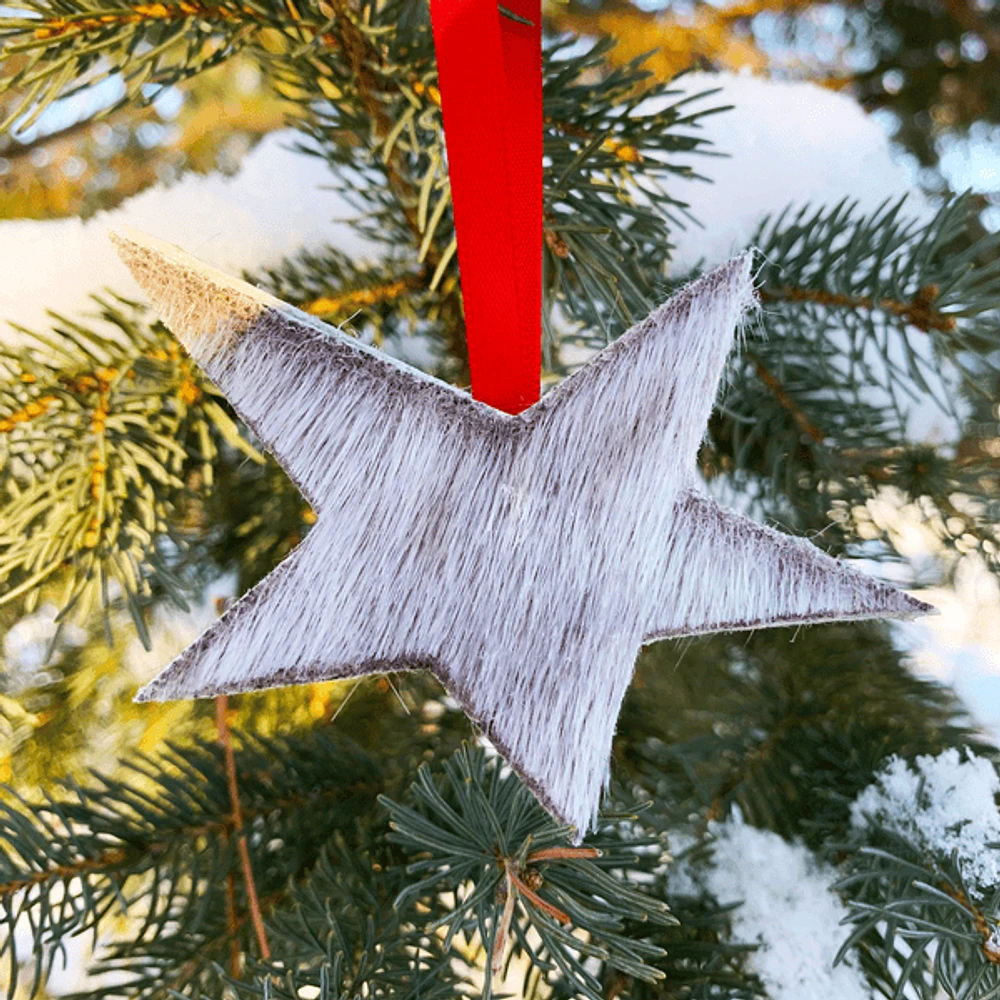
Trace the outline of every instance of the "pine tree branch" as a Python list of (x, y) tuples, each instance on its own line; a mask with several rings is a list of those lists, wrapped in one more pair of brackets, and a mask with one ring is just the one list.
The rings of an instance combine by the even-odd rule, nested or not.
[(855, 951), (873, 982), (886, 985), (899, 997), (908, 993), (919, 996), (964, 995), (986, 997), (1000, 993), (1000, 954), (996, 892), (993, 886), (977, 902), (964, 876), (958, 850), (947, 853), (910, 841), (906, 836), (870, 822), (854, 832), (849, 842), (838, 845), (848, 873), (832, 887), (846, 899), (852, 931), (841, 947), (837, 960), (850, 950)]
[[(851, 829), (850, 802), (872, 779), (872, 773), (894, 755), (907, 758), (972, 745), (988, 753), (950, 690), (915, 676), (882, 624), (840, 623), (813, 630), (767, 630), (744, 636), (722, 636), (686, 650), (682, 671), (669, 672), (677, 654), (668, 644), (652, 648), (636, 675), (644, 690), (634, 704), (647, 707), (638, 715), (625, 708), (615, 755), (622, 760), (634, 754), (640, 762), (628, 768), (650, 792), (656, 809), (663, 809), (664, 825), (689, 827), (691, 815), (722, 820), (736, 803), (747, 823), (777, 832), (788, 839), (802, 838), (812, 847), (843, 841)], [(674, 719), (661, 717), (653, 706), (671, 702), (681, 706)]]
[[(375, 142), (384, 143), (395, 131), (396, 123), (389, 114), (385, 94), (400, 94), (399, 84), (385, 68), (378, 75), (369, 67), (370, 60), (382, 68), (384, 56), (371, 38), (358, 27), (349, 0), (329, 0), (331, 8), (338, 16), (342, 52), (346, 57), (353, 73), (353, 83), (372, 125)], [(382, 159), (387, 185), (409, 230), (415, 246), (423, 248), (422, 263), (427, 274), (437, 276), (445, 259), (433, 240), (428, 240), (419, 210), (419, 187), (411, 178), (407, 155), (397, 141)], [(457, 366), (454, 377), (463, 383), (468, 381), (468, 356), (457, 286), (451, 294), (444, 296), (438, 313), (438, 324), (444, 335), (449, 355)], [(418, 94), (426, 93), (439, 108), (440, 99), (436, 88), (425, 88), (421, 82), (420, 88), (414, 88)]]
[(295, 887), (291, 900), (272, 912), (269, 925), (277, 959), (270, 964), (254, 965), (255, 983), (231, 983), (241, 997), (280, 1000), (298, 1000), (318, 987), (320, 997), (391, 997), (397, 1000), (455, 1000), (468, 995), (463, 989), (470, 956), (439, 935), (424, 930), (448, 913), (444, 899), (428, 900), (429, 906), (402, 909), (393, 901), (407, 877), (396, 852), (387, 849), (381, 837), (360, 847), (356, 831), (349, 840), (335, 835), (315, 867)]
[(68, 14), (64, 16), (45, 17), (39, 18), (39, 26), (33, 29), (34, 38), (43, 41), (89, 32), (102, 32), (118, 26), (160, 21), (185, 21), (194, 18), (209, 21), (228, 21), (256, 18), (260, 15), (251, 6), (227, 5), (207, 5), (189, 0), (182, 0), (178, 3), (159, 2), (133, 5), (125, 9), (114, 7), (100, 8)]
[[(55, 331), (43, 337), (26, 330), (29, 347), (0, 349), (0, 367), (10, 373), (0, 381), (0, 552), (0, 604), (37, 599), (42, 581), (52, 576), (64, 584), (60, 608), (84, 621), (99, 606), (109, 624), (113, 580), (144, 641), (148, 642), (142, 608), (160, 586), (179, 606), (185, 606), (184, 585), (175, 567), (184, 547), (197, 539), (197, 526), (177, 517), (178, 510), (191, 510), (189, 487), (194, 475), (210, 485), (216, 464), (232, 459), (230, 448), (262, 460), (245, 441), (207, 383), (162, 327), (149, 328), (142, 310), (133, 303), (98, 300), (104, 324), (86, 325), (58, 316)], [(162, 552), (167, 538), (174, 555), (168, 559)]]
[[(319, 731), (305, 741), (246, 741), (227, 767), (227, 753), (219, 741), (170, 752), (161, 760), (137, 757), (130, 762), (141, 778), (132, 785), (111, 778), (40, 805), (0, 802), (0, 913), (12, 970), (18, 967), (16, 944), (10, 933), (13, 924), (28, 914), (34, 951), (48, 961), (56, 955), (61, 936), (93, 928), (113, 909), (141, 916), (136, 938), (108, 945), (96, 968), (132, 972), (133, 996), (160, 997), (164, 983), (192, 968), (203, 979), (213, 962), (232, 960), (233, 907), (229, 902), (229, 874), (252, 862), (247, 885), (247, 916), (235, 920), (236, 930), (249, 926), (262, 956), (271, 942), (259, 939), (264, 907), (274, 907), (287, 897), (297, 871), (310, 867), (331, 835), (375, 806), (374, 793), (387, 783), (362, 753), (332, 743)], [(298, 868), (275, 865), (274, 842), (294, 843)], [(233, 775), (240, 774), (236, 798), (241, 837), (234, 818)], [(262, 830), (261, 841), (247, 839), (248, 823)], [(247, 846), (242, 858), (234, 837)]]
[(971, 899), (961, 886), (957, 886), (942, 880), (937, 883), (937, 887), (957, 901), (972, 917), (975, 928), (981, 939), (981, 952), (986, 961), (994, 965), (1000, 965), (1000, 952), (995, 937), (994, 929), (983, 910)]
[[(516, 776), (502, 773), (498, 760), (487, 760), (481, 749), (464, 747), (443, 764), (443, 782), (439, 787), (428, 767), (421, 767), (411, 792), (416, 809), (382, 798), (390, 813), (390, 840), (412, 850), (418, 857), (407, 870), (418, 878), (398, 894), (396, 906), (428, 906), (443, 893), (456, 893), (456, 906), (434, 923), (448, 928), (447, 941), (460, 931), (469, 939), (478, 932), (489, 970), (496, 966), (509, 939), (540, 964), (557, 966), (578, 995), (601, 1000), (600, 984), (585, 965), (593, 957), (642, 981), (655, 982), (663, 977), (650, 963), (664, 953), (641, 937), (624, 934), (626, 920), (669, 926), (675, 923), (666, 906), (645, 893), (638, 884), (611, 873), (632, 870), (640, 861), (643, 840), (628, 843), (612, 835), (578, 851), (565, 844), (567, 831), (549, 818)], [(523, 921), (516, 919), (512, 899), (516, 893), (524, 902)], [(529, 929), (542, 941), (538, 949), (529, 942)], [(586, 932), (586, 938), (572, 934), (567, 924)], [(469, 881), (473, 891), (458, 892)], [(486, 994), (493, 988), (487, 979)]]
[[(144, 858), (161, 856), (178, 845), (208, 836), (225, 835), (234, 828), (234, 818), (230, 815), (220, 820), (176, 827), (169, 838), (151, 839), (126, 847), (111, 848), (73, 862), (50, 866), (27, 875), (0, 880), (0, 900), (10, 899), (26, 889), (49, 883), (64, 882), (90, 875), (102, 875), (113, 878)], [(331, 788), (294, 796), (279, 797), (255, 809), (241, 810), (241, 821), (251, 820), (271, 814), (306, 809), (329, 800), (338, 800), (346, 794), (357, 794), (368, 786), (358, 784)]]
[(981, 461), (977, 470), (987, 478), (977, 481), (973, 468), (936, 458), (930, 462), (910, 460), (922, 446), (909, 440), (922, 400), (930, 399), (959, 434), (963, 432), (960, 398), (983, 393), (993, 375), (998, 337), (994, 317), (1000, 290), (997, 237), (974, 239), (968, 231), (969, 200), (959, 198), (945, 204), (929, 223), (907, 218), (901, 200), (865, 214), (846, 201), (830, 208), (790, 209), (763, 225), (753, 240), (764, 252), (760, 280), (762, 336), (751, 335), (724, 400), (711, 425), (713, 451), (706, 454), (708, 474), (719, 468), (757, 477), (768, 495), (799, 514), (798, 529), (825, 529), (836, 497), (850, 508), (864, 504), (881, 484), (892, 481), (914, 498), (927, 496), (943, 511), (952, 492), (967, 492), (984, 506), (979, 531), (988, 539), (995, 505), (990, 495), (989, 462)]
[(26, 129), (52, 101), (83, 91), (116, 73), (125, 81), (126, 94), (115, 106), (149, 102), (149, 85), (157, 89), (186, 80), (219, 65), (246, 48), (271, 76), (277, 90), (287, 89), (299, 59), (309, 60), (315, 48), (336, 48), (338, 39), (327, 31), (329, 18), (304, 15), (291, 3), (241, 3), (230, 0), (210, 5), (193, 0), (163, 3), (93, 5), (84, 0), (69, 0), (54, 7), (45, 0), (24, 0), (16, 9), (19, 16), (0, 17), (0, 40), (4, 59), (21, 58), (0, 81), (0, 92), (15, 91), (21, 98), (0, 127)]
[[(375, 138), (380, 142), (385, 140), (396, 124), (389, 115), (385, 105), (376, 95), (385, 86), (385, 80), (370, 69), (369, 60), (374, 59), (378, 65), (382, 63), (382, 54), (366, 34), (357, 27), (349, 0), (328, 0), (340, 19), (342, 49), (351, 67), (361, 101), (374, 125)], [(399, 206), (415, 239), (419, 243), (423, 235), (413, 204), (413, 187), (405, 178), (401, 152), (397, 146), (392, 152), (385, 164), (389, 187), (396, 193)], [(429, 258), (432, 265), (436, 263), (433, 258)]]
[[(227, 917), (226, 932), (205, 941), (187, 960), (172, 978), (157, 983), (155, 990), (150, 993), (144, 991), (142, 995), (149, 1000), (159, 996), (166, 1000), (175, 1000), (178, 992), (192, 985), (212, 961), (212, 956), (216, 955), (228, 942), (230, 946), (230, 958), (233, 978), (239, 977), (243, 970), (243, 956), (240, 945), (240, 933), (249, 922), (252, 926), (252, 914), (236, 915), (234, 909), (234, 918), (231, 923)], [(267, 910), (279, 904), (289, 896), (288, 890), (270, 894), (259, 901), (261, 908)], [(231, 873), (234, 880), (236, 873)]]
[[(38, 871), (27, 876), (4, 880), (0, 885), (0, 899), (9, 899), (30, 888), (52, 881), (64, 881), (92, 874), (114, 874), (131, 859), (135, 856), (135, 852), (122, 848), (113, 848), (105, 851), (94, 857), (82, 859), (76, 862), (52, 866)], [(151, 853), (157, 853), (166, 843), (149, 845)], [(189, 831), (194, 835), (207, 831), (199, 828)]]

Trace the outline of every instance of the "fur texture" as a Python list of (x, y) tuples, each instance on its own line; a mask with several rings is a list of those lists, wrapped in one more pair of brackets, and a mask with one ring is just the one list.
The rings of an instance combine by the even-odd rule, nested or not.
[(695, 458), (739, 320), (753, 300), (750, 256), (742, 255), (679, 293), (520, 416), (504, 415), (448, 385), (400, 364), (281, 302), (147, 238), (117, 238), (121, 255), (162, 316), (314, 505), (320, 520), (299, 547), (139, 693), (143, 701), (196, 697), (398, 669), (425, 668), (435, 673), (553, 814), (584, 832), (595, 814), (606, 778), (615, 723), (640, 645), (655, 638), (752, 626), (921, 613), (927, 607), (838, 563), (809, 545), (727, 512), (693, 490)]

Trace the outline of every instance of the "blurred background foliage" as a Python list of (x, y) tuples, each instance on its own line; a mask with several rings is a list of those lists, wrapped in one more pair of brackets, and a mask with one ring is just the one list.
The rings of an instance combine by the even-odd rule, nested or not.
[[(548, 29), (594, 39), (614, 38), (583, 71), (588, 82), (615, 70), (627, 73), (616, 94), (637, 93), (690, 68), (745, 70), (787, 79), (805, 79), (854, 94), (891, 134), (902, 157), (912, 157), (926, 190), (941, 197), (953, 192), (951, 163), (962, 149), (995, 142), (1000, 164), (1000, 7), (988, 0), (872, 0), (844, 3), (763, 0), (724, 4), (570, 0), (545, 6)], [(302, 115), (302, 80), (267, 77), (258, 58), (238, 54), (219, 65), (160, 89), (147, 105), (124, 104), (125, 85), (110, 76), (77, 99), (59, 98), (29, 127), (0, 133), (0, 219), (40, 219), (90, 214), (114, 206), (154, 184), (170, 184), (189, 171), (233, 173), (259, 138), (292, 122), (308, 133), (344, 138), (345, 157), (354, 143), (349, 131), (368, 124)], [(132, 705), (137, 680), (179, 648), (168, 611), (158, 618), (151, 652), (140, 649), (128, 613), (112, 609), (104, 628), (111, 644), (87, 642), (87, 633), (54, 622), (63, 594), (53, 582), (34, 593), (35, 617), (22, 621), (25, 605), (5, 604), (0, 610), (6, 668), (0, 674), (0, 778), (31, 794), (47, 778), (78, 774), (97, 764), (106, 766), (131, 747), (152, 750), (167, 736), (212, 735), (215, 724), (211, 704)], [(191, 516), (216, 527), (193, 547), (181, 566), (191, 571), (206, 561), (228, 573), (226, 593), (241, 592), (268, 572), (309, 528), (311, 513), (272, 461), (247, 462), (229, 447), (233, 460), (216, 463), (217, 487), (202, 500), (207, 509)], [(427, 279), (419, 265), (403, 275), (395, 265), (379, 271), (329, 252), (323, 260), (308, 254), (262, 276), (278, 294), (335, 323), (351, 313), (359, 325), (374, 324), (377, 342), (426, 312), (415, 301)], [(235, 701), (234, 724), (265, 733), (332, 718), (353, 692), (337, 684), (245, 696)], [(769, 470), (788, 447), (822, 452), (773, 397), (778, 434), (758, 433), (769, 451), (753, 459)], [(740, 422), (719, 414), (702, 470), (710, 477), (732, 465), (736, 450), (755, 447), (739, 439)], [(999, 186), (973, 193), (983, 233), (1000, 227)], [(980, 465), (997, 460), (980, 434), (958, 446)], [(996, 386), (973, 398), (980, 424), (993, 426)], [(814, 527), (829, 517), (829, 497), (823, 500), (799, 527)], [(285, 53), (289, 44), (274, 31), (260, 42), (266, 51)], [(0, 118), (17, 107), (14, 92), (0, 93)], [(371, 680), (362, 684), (396, 700), (388, 682)], [(419, 99), (434, 104), (434, 88), (413, 84)], [(629, 163), (618, 147), (605, 145), (611, 162)], [(800, 483), (793, 491), (807, 509), (810, 486)], [(24, 67), (15, 56), (3, 64), (8, 75)], [(667, 673), (659, 683), (680, 686), (683, 675)], [(638, 56), (647, 76), (627, 74)], [(336, 83), (322, 80), (318, 90), (336, 92)], [(941, 535), (962, 538), (965, 524)], [(171, 340), (161, 327), (156, 336), (165, 348)], [(919, 454), (904, 458), (926, 472)], [(174, 392), (184, 394), (184, 380), (172, 383)], [(155, 584), (145, 600), (162, 597)]]
[[(95, 108), (108, 108), (104, 113), (88, 114), (78, 101), (63, 100), (51, 108), (44, 121), (15, 137), (8, 133), (0, 136), (0, 219), (39, 219), (78, 216), (86, 218), (101, 210), (110, 209), (154, 184), (170, 184), (188, 172), (235, 174), (243, 157), (265, 134), (285, 126), (292, 105), (263, 85), (260, 70), (248, 60), (235, 59), (234, 63), (209, 71), (163, 95), (145, 107), (114, 107), (119, 95), (114, 81), (88, 97)], [(0, 100), (0, 118), (10, 113), (11, 99)]]
[[(954, 188), (950, 163), (971, 143), (1000, 143), (1000, 13), (992, 0), (866, 0), (836, 3), (795, 0), (719, 3), (690, 0), (677, 3), (568, 0), (545, 7), (550, 28), (587, 37), (613, 37), (618, 44), (605, 55), (611, 65), (620, 66), (645, 55), (644, 68), (660, 81), (692, 68), (746, 70), (786, 79), (803, 79), (852, 94), (877, 117), (905, 153), (913, 158), (925, 188), (941, 193)], [(149, 107), (116, 107), (122, 84), (112, 80), (88, 97), (90, 108), (65, 100), (20, 135), (0, 135), (0, 218), (45, 218), (88, 214), (114, 205), (154, 183), (170, 183), (187, 171), (232, 173), (259, 137), (286, 124), (296, 107), (267, 86), (255, 60), (239, 57), (168, 90)], [(1000, 197), (995, 190), (978, 191), (989, 220), (1000, 219)], [(15, 103), (9, 94), (0, 101), (0, 117)], [(290, 97), (295, 97), (294, 85), (285, 84)]]
[[(568, 48), (578, 62), (547, 77), (547, 309), (583, 327), (574, 340), (547, 326), (547, 381), (564, 375), (574, 346), (591, 349), (668, 290), (669, 233), (684, 206), (663, 196), (664, 219), (621, 196), (633, 179), (669, 180), (673, 153), (705, 151), (674, 127), (704, 112), (673, 105), (626, 129), (610, 114), (690, 68), (744, 70), (852, 93), (887, 131), (940, 212), (928, 228), (913, 227), (897, 205), (864, 217), (846, 205), (768, 220), (757, 237), (770, 262), (762, 272), (769, 336), (750, 334), (725, 406), (714, 415), (701, 465), (706, 479), (729, 478), (764, 514), (804, 533), (823, 531), (825, 548), (892, 559), (891, 531), (866, 504), (885, 483), (896, 486), (953, 560), (975, 550), (996, 566), (995, 507), (955, 502), (956, 494), (997, 499), (999, 377), (995, 369), (1000, 183), (983, 183), (961, 202), (969, 157), (993, 156), (1000, 177), (1000, 2), (937, 0), (657, 2), (551, 2), (544, 7), (548, 30), (597, 42)], [(5, 508), (32, 520), (38, 456), (45, 441), (77, 448), (91, 431), (114, 437), (114, 413), (138, 407), (151, 429), (145, 455), (160, 469), (157, 491), (116, 507), (101, 492), (104, 477), (131, 473), (86, 451), (73, 480), (97, 512), (96, 527), (76, 509), (51, 528), (50, 538), (80, 540), (70, 569), (27, 531), (1, 540), (4, 575), (19, 593), (0, 597), (0, 780), (36, 804), (55, 780), (89, 781), (94, 772), (170, 801), (173, 785), (127, 757), (198, 746), (198, 770), (224, 807), (224, 779), (215, 747), (219, 722), (213, 703), (133, 704), (135, 688), (184, 645), (191, 631), (165, 598), (194, 595), (205, 625), (227, 600), (262, 579), (304, 535), (315, 517), (276, 465), (241, 439), (222, 400), (177, 354), (169, 335), (140, 305), (108, 299), (94, 325), (57, 318), (44, 351), (3, 353), (5, 442)], [(310, 10), (286, 4), (221, 4), (201, 11), (218, 32), (185, 52), (203, 71), (191, 75), (169, 64), (164, 85), (110, 75), (72, 98), (60, 95), (29, 125), (0, 132), (0, 220), (86, 216), (189, 173), (233, 173), (262, 136), (293, 123), (304, 147), (326, 159), (345, 194), (360, 191), (368, 227), (394, 250), (376, 263), (358, 262), (333, 249), (304, 253), (253, 278), (291, 302), (391, 350), (414, 327), (429, 332), (437, 349), (425, 366), (461, 384), (466, 372), (433, 58), (425, 31), (411, 47), (345, 19), (333, 54), (316, 55), (325, 25), (344, 5), (320, 1)], [(680, 826), (697, 830), (738, 806), (747, 821), (824, 850), (847, 834), (849, 802), (886, 758), (969, 744), (991, 754), (950, 692), (912, 676), (888, 631), (879, 625), (835, 625), (793, 636), (785, 630), (660, 645), (643, 652), (618, 730), (614, 803), (652, 836)], [(416, 766), (455, 751), (470, 729), (454, 704), (426, 676), (402, 675), (244, 695), (228, 703), (228, 726), (276, 744), (243, 748), (252, 769), (276, 746), (294, 763), (319, 761), (323, 733), (350, 740), (386, 768), (371, 781), (364, 761), (335, 759), (372, 794), (345, 814), (269, 804), (263, 788), (257, 805), (276, 842), (305, 817), (373, 848), (385, 869), (419, 846), (400, 804)], [(760, 985), (740, 968), (747, 948), (725, 940), (726, 912), (704, 899), (671, 897), (661, 872), (652, 883), (680, 921), (642, 929), (643, 963), (618, 950), (585, 989), (638, 997), (761, 996)], [(861, 404), (861, 383), (891, 386), (898, 372), (836, 374), (832, 330), (846, 327), (859, 344), (909, 324), (933, 342), (937, 354), (916, 356), (915, 371), (944, 357), (957, 361), (973, 414), (952, 456), (906, 442), (898, 411)], [(319, 962), (296, 921), (302, 912), (355, 942), (382, 933), (353, 911), (369, 891), (388, 922), (386, 891), (328, 866), (346, 853), (316, 835), (283, 873), (260, 846), (277, 937), (311, 969)], [(875, 257), (891, 246), (902, 260), (891, 288), (830, 265), (831, 243), (844, 236)], [(220, 911), (211, 915), (217, 935), (190, 944), (198, 971), (173, 986), (201, 990), (202, 965), (229, 963), (231, 941), (253, 953), (246, 926), (233, 938)], [(5, 59), (0, 74), (0, 120), (17, 113), (19, 95), (2, 87), (29, 65), (31, 48)], [(559, 837), (549, 823), (499, 790), (530, 836)], [(462, 766), (486, 774), (476, 755), (448, 765), (446, 794), (461, 797)], [(404, 827), (392, 849), (371, 832), (386, 820), (375, 793)], [(580, 995), (574, 969), (549, 975), (546, 987), (558, 996)], [(288, 766), (292, 785), (336, 784), (337, 776)], [(157, 957), (144, 972), (143, 996), (165, 996)], [(106, 524), (145, 524), (124, 546)], [(494, 891), (500, 873), (484, 855), (483, 881)], [(345, 895), (343, 927), (323, 901)], [(239, 7), (252, 27), (229, 26), (225, 12)], [(107, 967), (128, 968), (127, 942)], [(415, 899), (444, 922), (439, 900)], [(104, 578), (114, 581), (113, 601), (100, 592)]]

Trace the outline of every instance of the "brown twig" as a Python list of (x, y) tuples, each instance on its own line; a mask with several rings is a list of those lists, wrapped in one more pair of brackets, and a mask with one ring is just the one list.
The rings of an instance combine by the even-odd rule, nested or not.
[(945, 882), (939, 882), (940, 888), (948, 895), (955, 900), (972, 916), (976, 931), (981, 937), (981, 952), (986, 960), (995, 965), (1000, 964), (1000, 948), (997, 944), (995, 934), (997, 928), (991, 926), (984, 913), (976, 906), (972, 902), (962, 890)]
[[(517, 863), (513, 858), (497, 856), (505, 875), (498, 894), (497, 902), (503, 901), (503, 908), (495, 935), (491, 958), (491, 969), (494, 975), (499, 975), (502, 969), (518, 892), (535, 906), (564, 926), (572, 922), (569, 915), (542, 898), (534, 890), (543, 882), (541, 874), (530, 867), (520, 875), (517, 869)], [(555, 860), (590, 859), (601, 857), (601, 850), (591, 847), (552, 847), (538, 850), (529, 855), (525, 862), (526, 867), (538, 862)]]
[(913, 300), (909, 302), (886, 298), (875, 300), (868, 296), (851, 296), (822, 289), (811, 289), (788, 286), (760, 289), (759, 294), (762, 301), (780, 301), (807, 302), (825, 306), (854, 309), (877, 310), (888, 312), (925, 331), (936, 330), (947, 332), (953, 331), (957, 324), (955, 318), (932, 308), (940, 292), (936, 285), (927, 285), (919, 290)]
[(270, 958), (271, 954), (261, 914), (244, 827), (239, 795), (234, 754), (228, 720), (228, 696), (220, 695), (215, 698), (218, 738), (223, 750), (232, 813), (231, 822), (242, 867), (251, 919), (261, 956), (266, 960)]
[(240, 974), (242, 953), (237, 935), (238, 931), (238, 922), (236, 908), (236, 882), (235, 873), (231, 870), (227, 873), (226, 886), (226, 916), (227, 930), (230, 940), (230, 971), (234, 978)]
[(782, 406), (789, 412), (797, 426), (815, 442), (820, 445), (824, 440), (824, 435), (820, 429), (814, 425), (786, 391), (780, 381), (760, 360), (752, 351), (747, 351), (746, 355), (753, 363), (756, 371), (761, 380), (777, 399)]
[(503, 902), (503, 908), (494, 938), (491, 960), (491, 971), (493, 975), (499, 975), (502, 971), (504, 959), (516, 902), (516, 894), (512, 878), (512, 863), (510, 859), (504, 859), (504, 880), (502, 884)]
[(602, 856), (602, 852), (594, 847), (552, 847), (538, 850), (530, 854), (525, 861), (530, 865), (543, 861), (556, 860), (589, 859), (595, 859)]
[(511, 883), (517, 891), (535, 906), (560, 923), (564, 925), (571, 923), (571, 918), (564, 912), (538, 895), (521, 879), (514, 869), (513, 864), (509, 864), (506, 869)]
[(624, 974), (619, 972), (609, 983), (604, 993), (605, 1000), (616, 1000), (628, 985), (628, 979)]
[(110, 849), (95, 857), (34, 872), (30, 875), (0, 884), (0, 900), (42, 883), (50, 879), (68, 879), (78, 878), (125, 862), (129, 857), (130, 852), (122, 847)]

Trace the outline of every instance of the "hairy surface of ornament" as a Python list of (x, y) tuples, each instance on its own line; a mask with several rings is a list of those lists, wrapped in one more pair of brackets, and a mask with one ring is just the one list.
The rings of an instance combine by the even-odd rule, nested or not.
[(320, 517), (299, 547), (139, 693), (142, 700), (179, 699), (410, 668), (432, 670), (554, 815), (584, 831), (595, 814), (607, 775), (614, 725), (641, 644), (664, 637), (780, 624), (921, 613), (928, 607), (837, 562), (806, 542), (766, 528), (721, 507), (695, 490), (695, 459), (738, 322), (753, 301), (750, 255), (741, 256), (684, 289), (527, 410), (513, 417), (373, 350), (243, 282), (213, 271), (167, 244), (132, 235), (116, 238), (121, 255), (164, 319), (289, 474)]

